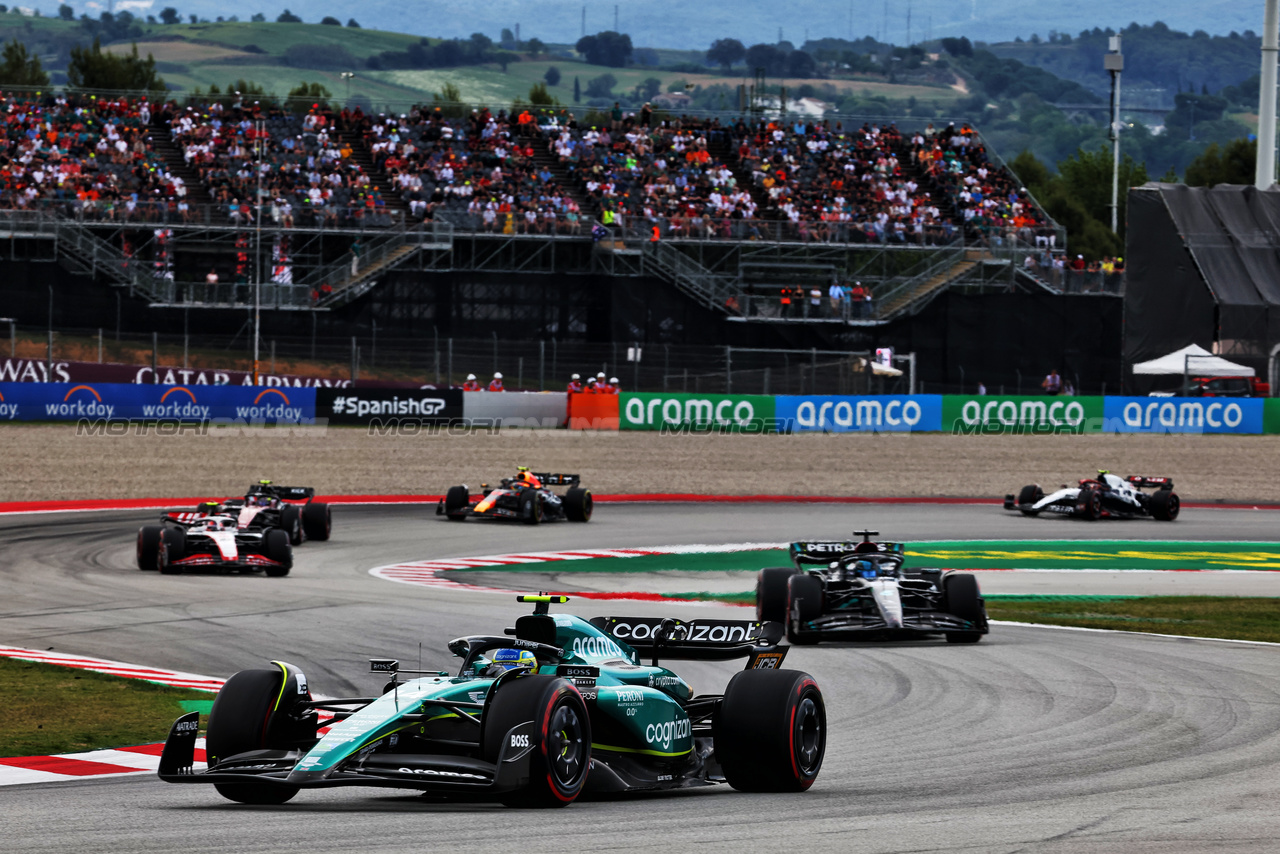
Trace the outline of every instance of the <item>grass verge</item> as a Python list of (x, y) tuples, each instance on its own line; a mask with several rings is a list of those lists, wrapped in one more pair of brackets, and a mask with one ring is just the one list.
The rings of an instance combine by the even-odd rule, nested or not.
[[(1052, 625), (1271, 642), (1280, 643), (1280, 598), (1177, 596), (1148, 597), (1132, 596), (1086, 596), (1004, 595), (985, 595), (987, 611), (990, 619)], [(754, 592), (688, 592), (663, 594), (673, 599), (712, 601), (728, 604), (754, 605)]]
[(172, 722), (186, 711), (202, 709), (214, 696), (208, 692), (164, 686), (154, 683), (52, 665), (0, 658), (0, 697), (4, 697), (4, 713), (0, 715), (0, 757), (44, 755), (158, 742), (164, 739)]
[(1280, 643), (1280, 598), (1211, 597), (1199, 596), (1166, 596), (1084, 600), (1054, 597), (1016, 597), (1009, 599), (987, 597), (987, 610), (991, 619), (1104, 629), (1271, 642)]

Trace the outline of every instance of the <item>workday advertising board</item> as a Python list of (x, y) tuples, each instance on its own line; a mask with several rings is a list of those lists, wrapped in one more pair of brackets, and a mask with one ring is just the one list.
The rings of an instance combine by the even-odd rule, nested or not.
[(878, 396), (778, 396), (776, 406), (778, 430), (784, 432), (892, 432), (937, 431), (941, 429), (943, 398), (938, 395), (919, 395), (909, 396), (882, 395)]
[(1026, 396), (972, 396), (948, 395), (943, 397), (941, 416), (942, 430), (959, 434), (1038, 434), (1102, 432), (1104, 428), (1104, 397)]
[(762, 433), (775, 431), (775, 397), (762, 395), (714, 395), (680, 394), (625, 393), (619, 396), (619, 428), (623, 430), (724, 431)]
[(224, 386), (147, 385), (102, 383), (0, 383), (0, 421), (18, 421), (171, 422), (270, 424), (314, 424), (315, 408), (315, 388), (275, 388)]

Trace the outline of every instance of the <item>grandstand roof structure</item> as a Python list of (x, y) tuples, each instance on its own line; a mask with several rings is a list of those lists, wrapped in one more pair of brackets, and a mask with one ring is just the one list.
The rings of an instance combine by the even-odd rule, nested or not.
[(1124, 357), (1127, 364), (1152, 359), (1192, 343), (1264, 371), (1280, 339), (1280, 190), (1228, 185), (1205, 188), (1152, 182), (1130, 190), (1128, 203)]

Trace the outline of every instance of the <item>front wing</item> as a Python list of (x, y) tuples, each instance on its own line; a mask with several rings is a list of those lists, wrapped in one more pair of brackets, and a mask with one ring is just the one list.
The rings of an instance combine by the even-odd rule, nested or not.
[(956, 632), (974, 632), (984, 634), (990, 632), (986, 620), (971, 622), (942, 611), (920, 611), (903, 614), (901, 627), (891, 627), (879, 613), (855, 612), (841, 612), (837, 611), (824, 614), (812, 620), (793, 623), (792, 633), (804, 638), (836, 638), (842, 636), (846, 638), (879, 634), (916, 635)]
[(527, 784), (531, 771), (530, 757), (536, 740), (533, 720), (519, 724), (508, 731), (496, 764), (461, 755), (394, 754), (388, 753), (356, 754), (331, 769), (309, 771), (303, 750), (256, 750), (230, 757), (203, 772), (195, 768), (195, 744), (198, 733), (198, 713), (192, 712), (178, 719), (173, 725), (161, 755), (158, 776), (166, 782), (204, 784), (261, 784), (293, 788), (328, 788), (344, 786), (367, 786), (477, 795), (493, 795), (519, 790)]

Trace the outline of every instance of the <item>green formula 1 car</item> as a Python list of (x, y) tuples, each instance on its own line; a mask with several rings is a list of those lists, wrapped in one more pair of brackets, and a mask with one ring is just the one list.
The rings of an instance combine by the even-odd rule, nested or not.
[[(615, 617), (584, 618), (547, 612), (565, 596), (518, 596), (536, 607), (502, 635), (459, 637), (448, 648), (463, 661), (456, 676), (443, 671), (401, 671), (395, 659), (372, 659), (371, 670), (392, 677), (380, 697), (315, 701), (303, 673), (283, 661), (271, 669), (241, 671), (225, 682), (208, 717), (205, 771), (194, 768), (199, 714), (186, 714), (173, 725), (163, 751), (158, 776), (169, 783), (212, 783), (223, 796), (242, 803), (279, 805), (305, 788), (359, 785), (416, 789), (444, 796), (499, 799), (512, 806), (564, 807), (582, 794), (661, 790), (723, 783), (743, 791), (798, 792), (809, 789), (821, 768), (826, 742), (825, 707), (815, 679), (802, 672), (779, 669), (788, 648), (777, 645), (783, 630), (779, 623)], [(732, 675), (724, 694), (694, 696), (685, 680), (659, 664), (659, 659), (728, 660), (746, 658), (746, 669)], [(333, 713), (333, 720), (320, 729), (319, 712)]]

